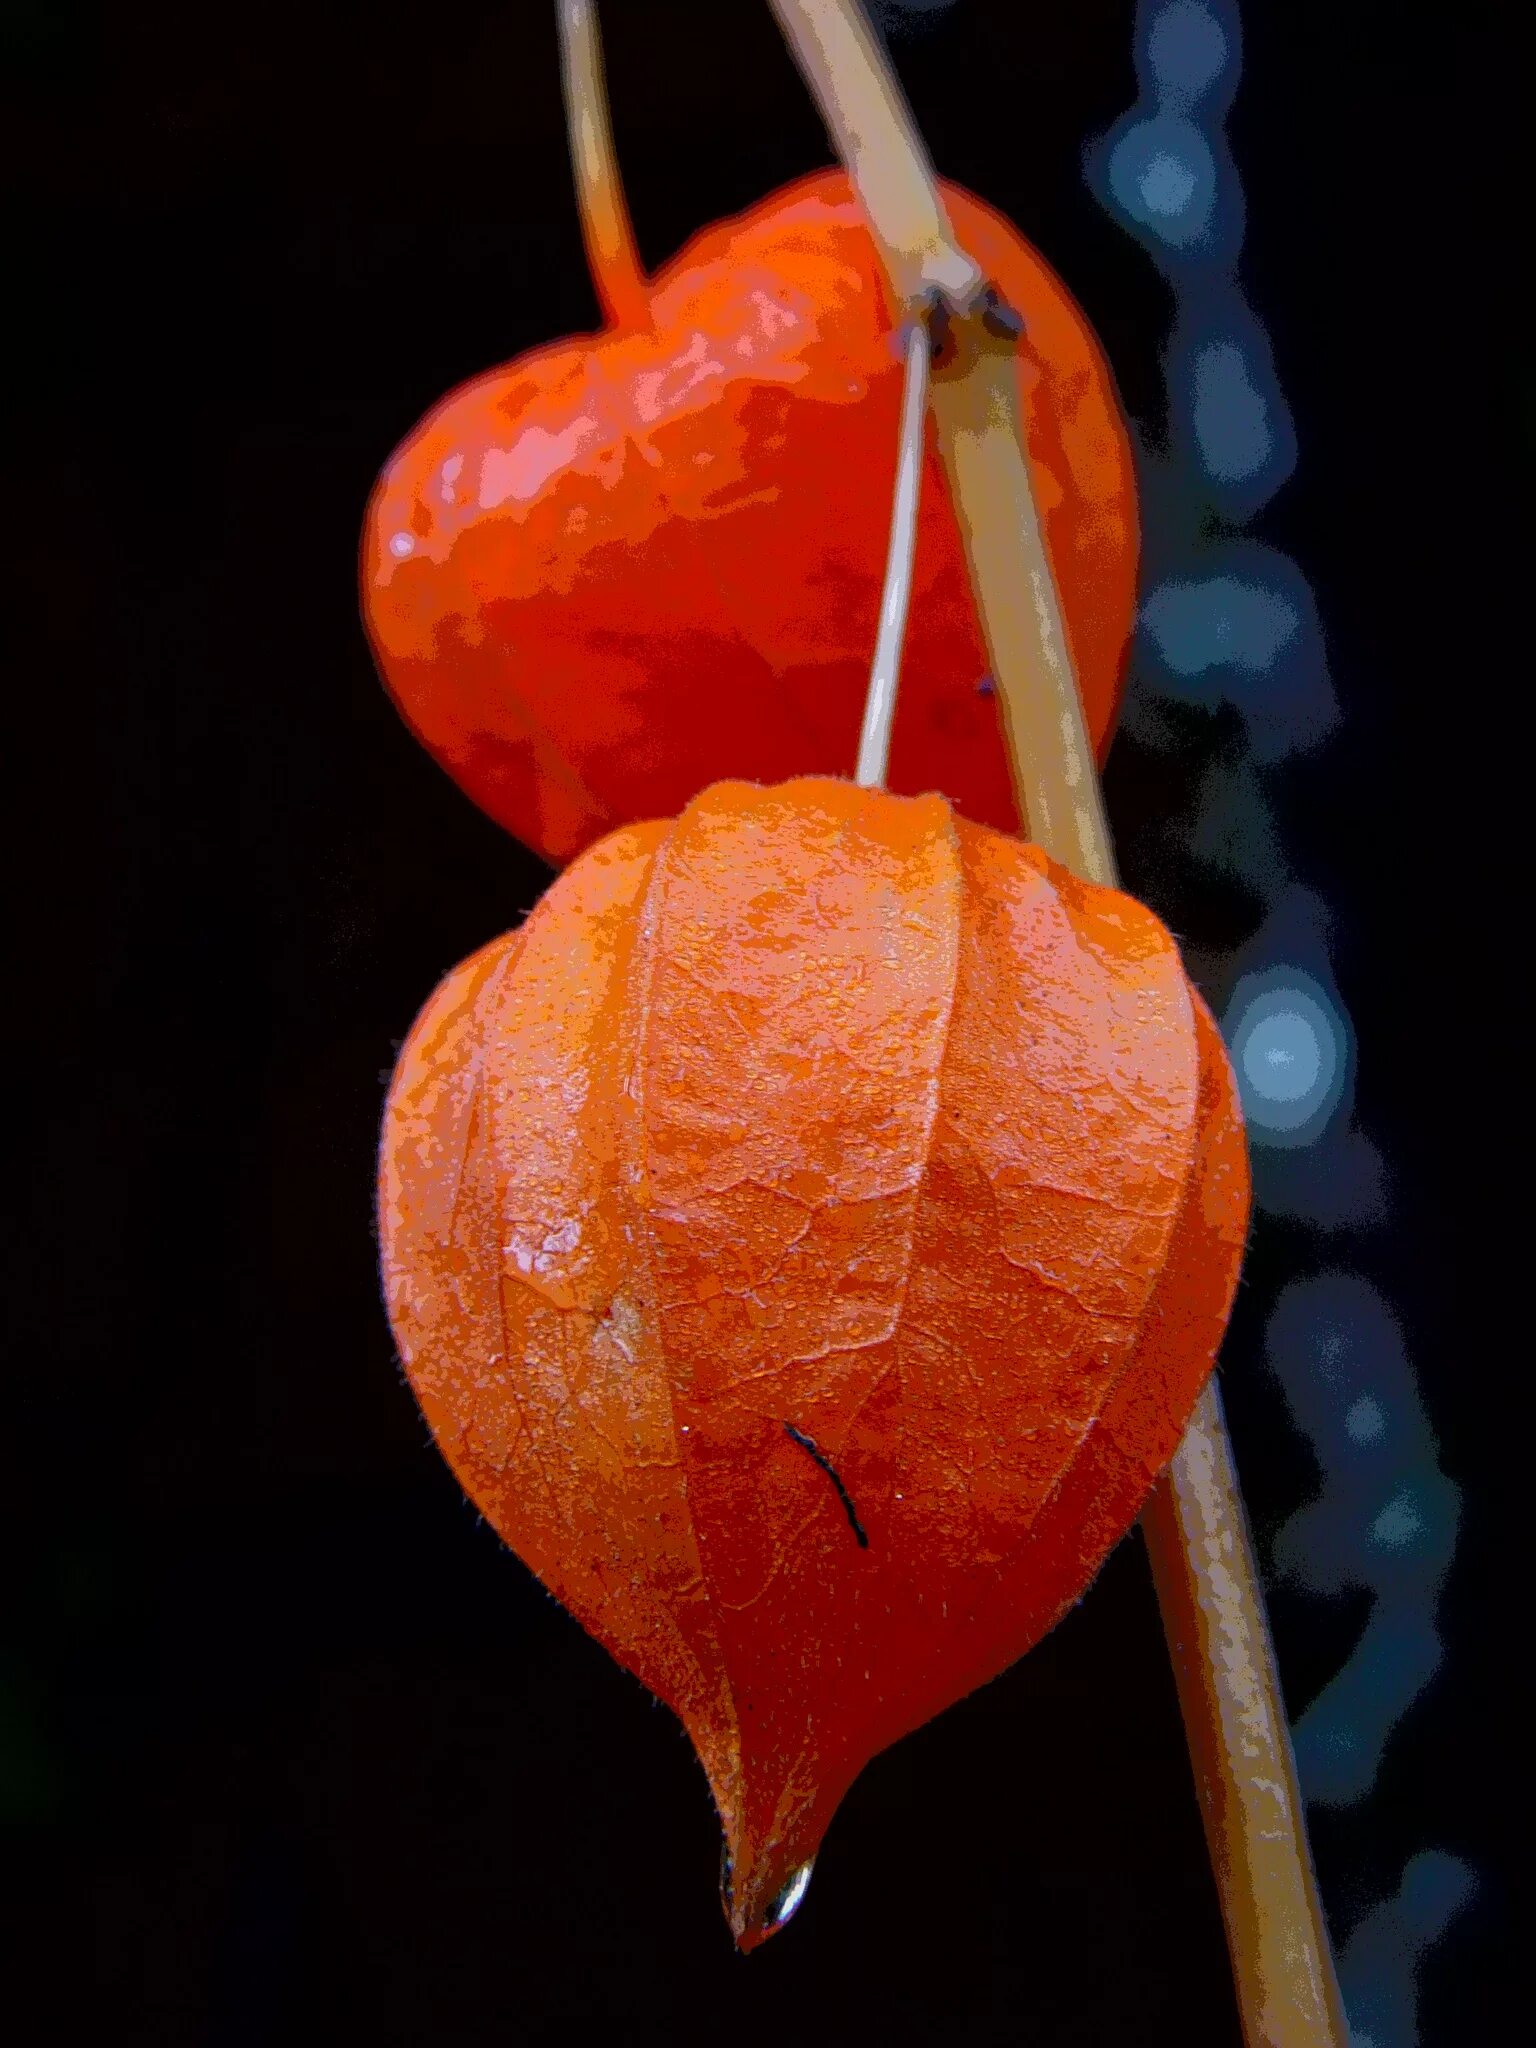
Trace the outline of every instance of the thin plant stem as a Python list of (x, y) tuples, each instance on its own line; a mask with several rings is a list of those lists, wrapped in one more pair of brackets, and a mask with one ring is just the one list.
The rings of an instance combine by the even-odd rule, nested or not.
[(885, 269), (898, 299), (914, 309), (933, 290), (959, 302), (982, 282), (980, 268), (955, 242), (925, 148), (900, 87), (884, 58), (862, 6), (816, 4), (818, 0), (769, 0), (782, 31), (826, 121), (832, 141), (857, 190)]
[(647, 280), (639, 258), (619, 172), (608, 105), (596, 0), (556, 0), (567, 128), (578, 206), (589, 268), (607, 323), (627, 327), (644, 327), (650, 322)]
[(1116, 876), (1101, 791), (1022, 442), (1018, 403), (1018, 366), (1013, 344), (978, 321), (957, 322), (954, 357), (934, 379), (932, 397), (938, 447), (954, 502), (989, 656), (1021, 820), (1035, 841), (1080, 877), (1113, 886)]
[(860, 786), (878, 788), (886, 783), (903, 647), (911, 601), (917, 518), (927, 412), (930, 337), (926, 322), (913, 321), (906, 341), (903, 393), (892, 520), (877, 637), (863, 719), (854, 778)]
[[(931, 405), (997, 690), (1020, 811), (1047, 852), (1084, 879), (1113, 886), (1117, 869), (1023, 446), (1016, 366), (996, 300), (954, 239), (904, 97), (856, 0), (770, 0), (866, 212), (899, 306), (908, 318), (942, 300), (955, 348), (933, 379)], [(1348, 2033), (1313, 1871), (1274, 1656), (1220, 1398), (1213, 1381), (1202, 1395), (1169, 1469), (1155, 1488), (1142, 1517), (1225, 1925), (1247, 2048), (1344, 2048)]]

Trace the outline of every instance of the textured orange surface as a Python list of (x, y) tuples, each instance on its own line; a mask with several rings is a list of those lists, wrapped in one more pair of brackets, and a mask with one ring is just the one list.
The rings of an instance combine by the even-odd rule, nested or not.
[(940, 797), (903, 798), (820, 779), (709, 787), (677, 819), (619, 831), (569, 867), (526, 921), (447, 977), (406, 1040), (387, 1102), (379, 1195), (388, 1308), (408, 1373), (445, 1456), (483, 1513), (554, 1594), (685, 1721), (713, 1785), (732, 1866), (728, 1911), (744, 1947), (772, 1929), (774, 1900), (816, 1847), (842, 1794), (868, 1757), (1014, 1661), (1080, 1596), (1173, 1452), (1214, 1355), (1235, 1285), (1249, 1206), (1246, 1155), (1226, 1056), (1164, 927), (1126, 896), (1077, 883), (1035, 848), (967, 824)]
[[(478, 804), (557, 866), (618, 824), (678, 811), (703, 785), (727, 775), (851, 774), (877, 620), (891, 509), (903, 370), (877, 254), (843, 174), (807, 178), (695, 239), (653, 283), (651, 332), (615, 332), (545, 348), (460, 387), (424, 420), (387, 464), (367, 511), (361, 561), (363, 609), (380, 672), (417, 736)], [(1009, 223), (957, 187), (943, 187), (957, 237), (1027, 320), (1020, 390), (1031, 471), (1093, 739), (1102, 759), (1112, 729), (1134, 610), (1138, 540), (1131, 454), (1109, 371), (1086, 320), (1055, 275)], [(948, 492), (931, 446), (922, 491), (911, 615), (890, 773), (894, 790), (941, 790), (972, 820), (1014, 830), (1018, 823), (994, 699), (977, 688), (988, 667)]]

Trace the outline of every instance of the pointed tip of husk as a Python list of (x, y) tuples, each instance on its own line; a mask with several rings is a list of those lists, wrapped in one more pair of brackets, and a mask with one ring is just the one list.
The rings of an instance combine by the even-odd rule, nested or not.
[(816, 1859), (814, 1853), (794, 1861), (784, 1855), (760, 1855), (749, 1865), (739, 1886), (735, 1880), (735, 1868), (728, 1846), (722, 1849), (720, 1890), (722, 1907), (737, 1950), (746, 1955), (780, 1932), (796, 1914), (807, 1892)]

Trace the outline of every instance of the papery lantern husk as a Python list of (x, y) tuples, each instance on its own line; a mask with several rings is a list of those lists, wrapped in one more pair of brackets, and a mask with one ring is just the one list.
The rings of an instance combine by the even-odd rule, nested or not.
[(1016, 1660), (1079, 1598), (1171, 1457), (1213, 1360), (1236, 1283), (1250, 1202), (1244, 1140), (1226, 1053), (1167, 930), (1131, 898), (1077, 882), (1036, 848), (967, 823), (940, 797), (901, 798), (825, 778), (770, 787), (722, 782), (672, 820), (622, 830), (577, 859), (525, 922), (447, 977), (405, 1042), (386, 1108), (379, 1193), (387, 1303), (405, 1367), (442, 1451), (479, 1509), (556, 1597), (688, 1726), (726, 1833), (727, 1913), (744, 1948), (771, 1932), (848, 1785), (871, 1756)]

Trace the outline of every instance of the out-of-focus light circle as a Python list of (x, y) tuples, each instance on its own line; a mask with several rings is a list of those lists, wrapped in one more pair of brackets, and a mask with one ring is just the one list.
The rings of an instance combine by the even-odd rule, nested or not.
[(1382, 1547), (1394, 1550), (1403, 1548), (1422, 1532), (1424, 1525), (1412, 1493), (1402, 1492), (1386, 1505), (1372, 1522), (1370, 1529), (1371, 1540)]
[(1321, 1133), (1338, 1102), (1344, 1082), (1348, 1051), (1348, 1026), (1320, 988), (1297, 969), (1283, 968), (1241, 981), (1227, 1012), (1226, 1032), (1246, 1121), (1253, 1136), (1262, 1142), (1290, 1145), (1308, 1145)]
[(1166, 151), (1154, 155), (1139, 174), (1137, 185), (1143, 204), (1150, 213), (1167, 218), (1176, 217), (1183, 212), (1195, 190), (1197, 182), (1196, 173), (1180, 158)]
[(1357, 1444), (1367, 1444), (1379, 1439), (1385, 1428), (1385, 1417), (1379, 1402), (1366, 1394), (1353, 1402), (1345, 1416), (1345, 1429), (1350, 1439)]
[(1234, 482), (1253, 476), (1269, 462), (1273, 449), (1267, 401), (1254, 382), (1242, 349), (1231, 341), (1208, 344), (1197, 353), (1193, 364), (1195, 432), (1205, 470), (1219, 481)]
[(1325, 1058), (1314, 1022), (1299, 1008), (1271, 1009), (1249, 1029), (1241, 1058), (1247, 1082), (1271, 1104), (1292, 1105), (1309, 1097), (1315, 1091)]
[(1131, 125), (1113, 146), (1108, 163), (1108, 182), (1115, 201), (1128, 217), (1173, 249), (1197, 247), (1207, 239), (1215, 193), (1215, 165), (1208, 142), (1191, 122), (1174, 115), (1160, 115)]
[(1160, 96), (1167, 104), (1183, 108), (1219, 79), (1227, 63), (1229, 47), (1226, 34), (1216, 17), (1196, 0), (1174, 0), (1154, 17), (1146, 42), (1147, 59)]
[[(1178, 675), (1191, 678), (1212, 669), (1237, 668), (1256, 674), (1266, 672), (1299, 631), (1301, 620), (1294, 605), (1280, 592), (1246, 578), (1220, 574), (1209, 578), (1167, 578), (1151, 592), (1143, 608), (1143, 620), (1164, 662)], [(1213, 698), (1220, 694), (1215, 682), (1203, 695)]]

